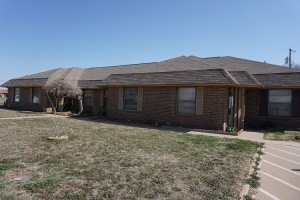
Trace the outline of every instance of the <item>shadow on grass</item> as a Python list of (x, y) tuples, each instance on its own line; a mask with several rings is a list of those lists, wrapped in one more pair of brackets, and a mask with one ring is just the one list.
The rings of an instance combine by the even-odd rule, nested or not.
[[(98, 123), (102, 123), (107, 124), (124, 126), (129, 127), (134, 127), (146, 129), (164, 131), (171, 131), (181, 133), (189, 133), (192, 131), (199, 132), (199, 134), (204, 133), (216, 135), (216, 136), (221, 135), (227, 136), (231, 138), (234, 138), (239, 139), (238, 136), (233, 135), (229, 135), (220, 133), (209, 133), (204, 131), (206, 130), (201, 131), (197, 130), (192, 130), (188, 128), (170, 127), (160, 126), (156, 126), (148, 124), (132, 123), (122, 122), (115, 120), (108, 120), (110, 119), (104, 120), (100, 119), (102, 120), (89, 119), (92, 117), (84, 117), (80, 118), (76, 117), (69, 117), (71, 116), (67, 117), (66, 118), (78, 120), (82, 121), (86, 121)], [(213, 136), (211, 135), (206, 135), (209, 136)]]
[(25, 110), (20, 109), (11, 107), (4, 107), (4, 104), (0, 102), (0, 109), (2, 110), (13, 111), (24, 114), (32, 114), (30, 113), (39, 114), (45, 114), (45, 112), (41, 111)]

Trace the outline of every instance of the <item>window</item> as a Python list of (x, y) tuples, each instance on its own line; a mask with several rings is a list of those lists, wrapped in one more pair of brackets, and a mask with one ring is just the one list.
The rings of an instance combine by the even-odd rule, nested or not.
[(124, 88), (124, 109), (127, 110), (137, 110), (138, 93), (138, 88)]
[(177, 113), (180, 114), (195, 114), (196, 103), (195, 98), (196, 100), (196, 88), (194, 87), (181, 87), (179, 88), (178, 89), (178, 94)]
[(33, 99), (32, 102), (35, 103), (39, 103), (39, 88), (33, 88), (33, 97), (32, 95)]
[(103, 106), (107, 106), (107, 90), (104, 90), (103, 101)]
[(271, 116), (275, 116), (288, 117), (292, 116), (292, 90), (290, 89), (278, 89), (274, 90), (269, 90), (269, 98), (268, 115)]
[(19, 95), (20, 89), (19, 88), (14, 88), (14, 100), (15, 102), (19, 102), (20, 101), (20, 97)]
[(92, 97), (91, 92), (92, 94), (91, 90), (84, 90), (83, 95), (83, 105), (91, 105), (91, 95)]

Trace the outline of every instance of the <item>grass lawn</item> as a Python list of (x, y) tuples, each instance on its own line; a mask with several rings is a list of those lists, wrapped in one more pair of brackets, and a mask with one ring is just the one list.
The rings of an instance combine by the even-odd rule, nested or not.
[[(63, 135), (68, 135), (70, 139), (59, 141), (50, 141), (46, 138), (54, 134), (54, 126), (50, 118), (37, 118), (35, 119), (2, 120), (0, 124), (0, 199), (7, 199), (11, 198), (28, 199), (40, 198), (45, 199), (190, 199), (238, 199), (242, 186), (242, 182), (249, 167), (253, 156), (259, 145), (255, 142), (242, 140), (195, 135), (159, 130), (85, 121), (75, 119), (61, 118), (60, 126)], [(15, 183), (14, 179), (18, 176), (28, 174), (33, 176), (32, 180), (22, 183)]]
[(4, 106), (4, 101), (8, 98), (4, 97), (0, 97), (0, 108)]
[(296, 135), (300, 135), (300, 131), (279, 131), (275, 132), (265, 132), (264, 135), (264, 139), (282, 140), (285, 141), (295, 141), (300, 142), (300, 140), (296, 140), (295, 137)]
[(1, 106), (3, 106), (3, 102), (2, 104), (0, 103), (0, 118), (4, 118), (21, 117), (38, 116), (42, 115), (41, 114), (41, 112), (37, 112), (27, 111), (17, 110), (9, 109), (2, 107)]

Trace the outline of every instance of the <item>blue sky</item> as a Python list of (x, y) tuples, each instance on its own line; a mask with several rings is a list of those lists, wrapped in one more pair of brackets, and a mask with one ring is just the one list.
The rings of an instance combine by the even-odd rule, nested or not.
[(0, 84), (10, 79), (58, 68), (80, 67), (85, 68), (160, 61), (184, 55), (186, 56), (193, 55), (201, 57), (231, 56), (282, 65), (290, 47), (298, 51), (291, 56), (293, 61), (300, 64), (300, 17), (299, 13), (300, 1), (292, 0), (283, 1), (273, 0), (253, 1), (239, 0), (234, 1), (228, 0), (213, 1), (179, 0), (109, 0), (103, 1), (79, 0), (0, 0)]

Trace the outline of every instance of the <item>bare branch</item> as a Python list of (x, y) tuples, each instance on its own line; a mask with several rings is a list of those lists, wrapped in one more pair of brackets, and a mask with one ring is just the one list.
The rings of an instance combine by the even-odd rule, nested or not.
[[(58, 121), (57, 114), (58, 101), (62, 99), (62, 98), (71, 99), (81, 97), (83, 92), (82, 91), (79, 87), (77, 83), (77, 81), (58, 79), (48, 83), (43, 87), (44, 92), (45, 91), (50, 102), (55, 115), (52, 119), (55, 125), (57, 137), (60, 133), (59, 129), (59, 125)], [(62, 112), (64, 107), (65, 107), (67, 101), (65, 101), (62, 106), (61, 111)], [(54, 97), (55, 101), (54, 104), (52, 101), (50, 97), (50, 95)]]

